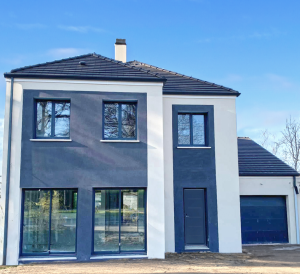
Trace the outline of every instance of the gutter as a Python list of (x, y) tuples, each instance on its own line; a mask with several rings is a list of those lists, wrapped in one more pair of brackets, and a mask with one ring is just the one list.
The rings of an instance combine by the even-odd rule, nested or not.
[(298, 186), (297, 188), (296, 181), (296, 176), (293, 176), (294, 195), (295, 214), (296, 228), (296, 234), (297, 244), (299, 244), (300, 243), (299, 236), (299, 221), (298, 216), (299, 218), (298, 213), (298, 200), (297, 196), (299, 193)]
[(11, 81), (10, 102), (9, 115), (9, 119), (8, 140), (8, 145), (7, 162), (6, 183), (5, 204), (5, 212), (4, 229), (3, 250), (3, 265), (6, 265), (7, 253), (7, 244), (8, 224), (9, 203), (10, 178), (10, 174), (11, 154), (11, 143), (12, 123), (12, 118), (13, 98), (13, 91), (14, 79), (12, 76)]
[(143, 82), (166, 82), (167, 80), (166, 78), (158, 77), (138, 77), (122, 76), (118, 77), (112, 76), (84, 76), (73, 74), (75, 75), (65, 75), (49, 74), (45, 75), (34, 73), (4, 73), (4, 77), (7, 78), (19, 78), (40, 79), (50, 79), (81, 80), (93, 80), (114, 81), (122, 81)]

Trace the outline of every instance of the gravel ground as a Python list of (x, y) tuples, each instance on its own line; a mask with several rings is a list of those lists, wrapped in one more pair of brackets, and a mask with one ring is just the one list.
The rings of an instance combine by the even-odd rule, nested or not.
[(126, 259), (112, 260), (88, 263), (66, 263), (44, 264), (31, 264), (14, 267), (4, 267), (0, 268), (0, 273), (37, 273), (66, 274), (109, 273), (178, 273), (245, 273), (300, 273), (300, 245), (266, 245), (262, 246), (243, 246), (243, 254), (196, 253), (174, 254), (166, 254), (166, 260)]

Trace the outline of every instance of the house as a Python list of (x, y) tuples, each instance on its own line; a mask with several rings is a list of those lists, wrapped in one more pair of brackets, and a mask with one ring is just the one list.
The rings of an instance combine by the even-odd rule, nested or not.
[[(6, 97), (1, 208), (0, 243), (1, 263), (10, 265), (42, 261), (92, 261), (110, 258), (164, 258), (166, 252), (195, 252), (204, 251), (230, 253), (242, 252), (242, 238), (244, 243), (286, 242), (297, 243), (298, 227), (297, 199), (298, 173), (248, 138), (237, 138), (236, 121), (236, 98), (241, 94), (232, 89), (136, 61), (127, 62), (125, 39), (117, 39), (115, 46), (115, 60), (93, 53), (56, 61), (16, 69), (4, 74), (7, 84)], [(268, 234), (270, 225), (273, 230)]]

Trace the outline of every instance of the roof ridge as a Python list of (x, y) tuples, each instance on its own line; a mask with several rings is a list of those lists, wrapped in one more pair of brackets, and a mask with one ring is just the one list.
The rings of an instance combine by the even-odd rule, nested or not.
[(107, 57), (104, 56), (96, 53), (94, 52), (92, 55), (99, 58), (115, 63), (117, 63), (126, 67), (132, 68), (133, 69), (144, 72), (153, 76), (157, 77), (158, 78), (165, 79), (167, 78), (158, 75), (158, 73), (156, 73), (156, 74), (141, 68), (133, 67), (135, 66), (127, 64), (130, 62), (128, 62), (124, 63), (120, 61), (118, 61), (114, 59)]
[(55, 63), (59, 63), (64, 61), (71, 60), (84, 57), (91, 56), (93, 55), (93, 53), (89, 53), (87, 54), (79, 55), (72, 57), (65, 58), (61, 59), (48, 62), (40, 63), (34, 65), (26, 66), (14, 69), (11, 70), (11, 74), (12, 73), (25, 69), (35, 67), (51, 64)]
[(186, 78), (200, 82), (202, 82), (208, 84), (212, 86), (223, 88), (229, 91), (233, 92), (237, 92), (239, 94), (241, 93), (233, 89), (220, 85), (197, 78), (190, 76), (189, 76), (179, 73), (165, 69), (161, 68), (145, 63), (141, 62), (137, 60), (133, 60), (126, 63), (131, 63), (136, 62), (142, 65), (149, 66), (149, 67), (157, 69), (163, 71)]

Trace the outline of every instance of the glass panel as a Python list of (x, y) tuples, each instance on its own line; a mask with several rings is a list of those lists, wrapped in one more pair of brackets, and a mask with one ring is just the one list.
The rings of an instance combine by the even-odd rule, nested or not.
[(122, 138), (135, 138), (136, 136), (136, 105), (134, 104), (123, 104), (121, 105), (122, 113)]
[(51, 225), (51, 243), (50, 248), (51, 252), (75, 252), (76, 236), (76, 223), (77, 201), (77, 191), (71, 190), (53, 190), (52, 197)]
[(143, 188), (138, 190), (122, 190), (121, 193), (121, 251), (138, 251), (145, 250), (145, 219), (144, 196), (144, 192)]
[(119, 252), (119, 190), (102, 190), (95, 192), (95, 210), (94, 233), (94, 252)]
[(39, 101), (41, 102), (37, 102), (37, 112), (36, 131), (36, 137), (50, 137), (51, 135), (51, 125), (52, 107), (52, 103), (49, 101)]
[(190, 115), (188, 114), (179, 114), (178, 117), (178, 144), (185, 145), (190, 145)]
[(25, 191), (24, 200), (24, 209), (23, 228), (23, 232), (22, 253), (35, 253), (48, 252), (49, 222), (50, 198), (50, 191), (42, 190), (44, 191), (34, 190)]
[(205, 145), (205, 128), (204, 123), (205, 125), (204, 119), (204, 115), (194, 115), (192, 116), (193, 126), (193, 144), (201, 145)]
[(117, 103), (114, 103), (110, 104), (105, 104), (104, 107), (104, 138), (118, 138), (119, 132), (118, 128), (119, 112), (118, 105)]
[(59, 102), (55, 103), (55, 137), (68, 137), (70, 136), (69, 131), (70, 133), (70, 102)]

